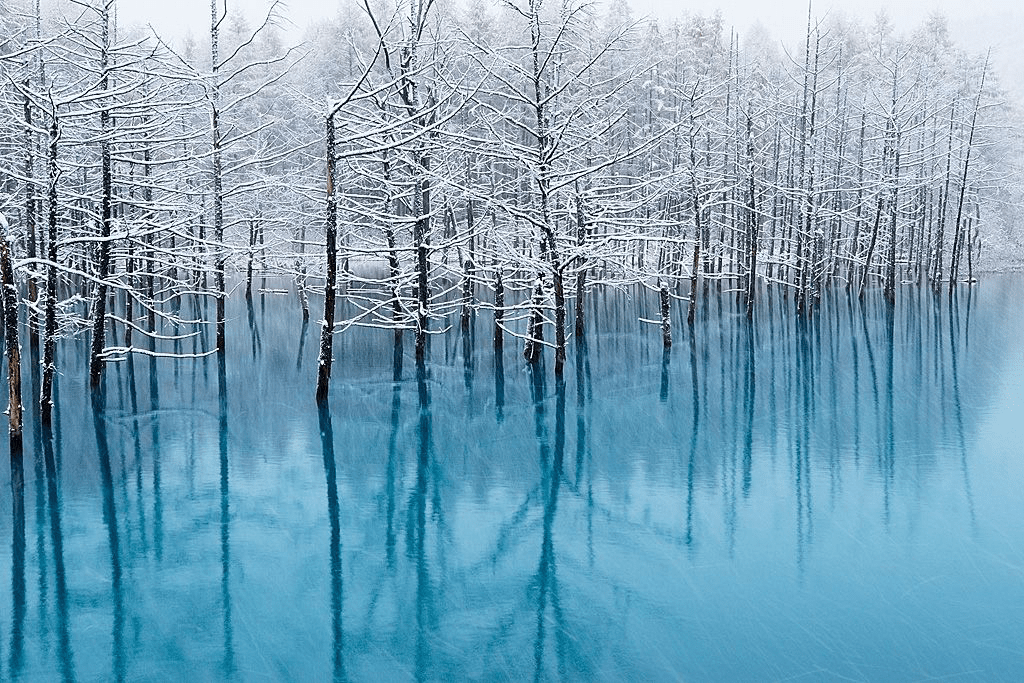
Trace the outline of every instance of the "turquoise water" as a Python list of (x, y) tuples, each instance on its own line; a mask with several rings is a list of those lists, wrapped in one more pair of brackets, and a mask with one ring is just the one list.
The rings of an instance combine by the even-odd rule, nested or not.
[(659, 330), (637, 319), (658, 317), (653, 293), (609, 292), (592, 300), (588, 344), (571, 346), (564, 382), (527, 368), (511, 339), (499, 364), (490, 345), (490, 313), (480, 311), (472, 334), (435, 336), (426, 365), (413, 362), (411, 334), (397, 351), (389, 331), (352, 329), (338, 336), (329, 409), (319, 414), (313, 401), (317, 328), (304, 329), (294, 299), (272, 294), (232, 301), (227, 362), (137, 358), (108, 367), (105, 403), (94, 408), (85, 391), (87, 339), (68, 341), (61, 350), (56, 434), (27, 431), (22, 487), (13, 486), (6, 456), (0, 470), (0, 678), (16, 680), (526, 680), (815, 680), (1018, 679), (1024, 669), (1024, 472), (1019, 433), (1024, 422), (1024, 278), (993, 275), (952, 300), (904, 289), (893, 312), (872, 294), (863, 304), (833, 291), (810, 321), (796, 318), (791, 301), (763, 293), (753, 325), (733, 310), (728, 292), (700, 311), (694, 333), (677, 325), (672, 350), (663, 355)]

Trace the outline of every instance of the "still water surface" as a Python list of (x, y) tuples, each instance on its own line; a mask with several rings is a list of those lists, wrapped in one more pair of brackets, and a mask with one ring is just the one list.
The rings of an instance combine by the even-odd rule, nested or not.
[(416, 367), (410, 337), (398, 350), (388, 330), (350, 330), (338, 336), (329, 411), (318, 412), (313, 401), (317, 328), (304, 329), (293, 298), (271, 294), (236, 300), (224, 376), (215, 358), (199, 361), (138, 358), (109, 367), (104, 406), (92, 406), (85, 391), (87, 340), (68, 341), (62, 349), (55, 438), (27, 432), (22, 489), (16, 467), (0, 466), (0, 680), (495, 680), (815, 680), (1018, 679), (1024, 670), (1024, 469), (1020, 435), (1024, 421), (1024, 278), (993, 276), (951, 300), (905, 290), (892, 313), (873, 295), (862, 304), (834, 291), (811, 321), (798, 320), (788, 300), (765, 294), (752, 326), (721, 297), (699, 314), (695, 334), (677, 326), (672, 352), (662, 354), (659, 329), (637, 321), (658, 316), (654, 296), (609, 291), (592, 301), (589, 343), (571, 347), (565, 381), (527, 369), (511, 340), (500, 360), (491, 351), (490, 314), (480, 312), (473, 334), (436, 336), (426, 366)]

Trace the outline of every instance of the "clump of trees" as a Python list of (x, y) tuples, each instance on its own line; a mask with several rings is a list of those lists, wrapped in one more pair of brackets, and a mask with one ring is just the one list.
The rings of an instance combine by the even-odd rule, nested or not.
[[(327, 397), (334, 334), (362, 324), (414, 332), (416, 357), (422, 361), (430, 338), (455, 318), (465, 330), (479, 310), (493, 311), (495, 348), (508, 336), (522, 337), (525, 358), (535, 364), (549, 345), (561, 376), (572, 333), (584, 335), (584, 302), (592, 287), (641, 282), (659, 293), (666, 347), (670, 342), (671, 301), (686, 304), (690, 326), (699, 300), (715, 282), (743, 301), (751, 317), (760, 287), (780, 287), (796, 298), (801, 315), (813, 315), (825, 287), (882, 288), (891, 302), (900, 283), (952, 288), (974, 278), (983, 246), (989, 198), (1005, 190), (997, 142), (1008, 139), (1005, 108), (987, 59), (956, 49), (941, 18), (932, 17), (910, 35), (897, 36), (882, 18), (869, 25), (809, 15), (803, 46), (791, 55), (763, 35), (737, 36), (717, 16), (687, 15), (673, 21), (634, 20), (625, 2), (515, 0), (498, 6), (475, 0), (462, 10), (427, 0), (348, 3), (337, 17), (312, 26), (298, 51), (284, 50), (275, 25), (277, 6), (254, 28), (232, 7), (212, 0), (208, 35), (174, 46), (147, 32), (125, 31), (116, 24), (117, 0), (13, 0), (0, 7), (0, 203), (11, 270), (3, 305), (26, 312), (25, 335), (42, 349), (41, 415), (48, 420), (57, 336), (89, 334), (92, 385), (100, 386), (104, 365), (130, 354), (184, 357), (226, 352), (224, 303), (233, 273), (243, 273), (250, 298), (254, 274), (291, 274), (306, 319), (311, 281), (320, 278), (325, 293), (317, 397)], [(335, 297), (344, 297), (349, 312), (337, 320)]]

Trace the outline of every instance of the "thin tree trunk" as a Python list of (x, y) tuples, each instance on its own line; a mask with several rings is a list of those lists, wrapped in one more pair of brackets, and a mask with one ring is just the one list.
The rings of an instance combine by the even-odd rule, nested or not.
[[(109, 103), (105, 103), (100, 112), (101, 145), (101, 240), (97, 275), (98, 279), (92, 333), (90, 364), (90, 385), (93, 390), (98, 388), (103, 368), (103, 359), (102, 354), (105, 347), (105, 334), (108, 286), (107, 281), (110, 269), (110, 242), (112, 218), (112, 175), (110, 142), (108, 138), (110, 123)], [(101, 27), (102, 39), (100, 55), (100, 90), (106, 92), (109, 86), (110, 19), (109, 12), (110, 4), (104, 3), (101, 12)]]
[[(580, 267), (577, 272), (576, 283), (575, 316), (575, 335), (581, 339), (585, 336), (585, 303), (586, 267)], [(586, 226), (582, 198), (577, 187), (576, 197), (577, 203), (576, 221), (577, 225), (577, 244), (581, 251), (586, 239)]]
[(952, 294), (958, 275), (960, 255), (958, 254), (962, 251), (963, 233), (961, 225), (964, 201), (966, 192), (970, 160), (978, 113), (980, 109), (980, 100), (983, 93), (990, 54), (986, 59), (983, 69), (971, 121), (961, 180), (955, 227), (954, 247), (951, 258), (949, 292)]
[(661, 318), (661, 325), (664, 349), (669, 349), (672, 345), (671, 318), (671, 310), (669, 290), (667, 283), (664, 281), (659, 281), (660, 306)]
[(22, 454), (23, 416), (21, 384), (21, 361), (18, 328), (18, 290), (15, 282), (9, 238), (9, 226), (5, 218), (0, 214), (0, 274), (3, 290), (4, 334), (8, 363), (9, 397), (8, 415), (9, 423), (10, 453), (12, 460), (16, 459), (20, 461)]
[(566, 319), (567, 315), (564, 290), (562, 265), (556, 263), (554, 271), (554, 281), (556, 332), (555, 373), (556, 377), (562, 377), (566, 356)]
[(541, 356), (541, 349), (543, 338), (543, 326), (541, 306), (543, 301), (543, 283), (540, 276), (536, 281), (531, 310), (524, 353), (525, 359), (532, 364), (538, 362)]
[(57, 162), (58, 144), (60, 132), (56, 106), (51, 101), (51, 119), (49, 133), (47, 161), (48, 187), (48, 225), (46, 303), (44, 318), (44, 347), (42, 363), (42, 381), (40, 399), (40, 416), (42, 424), (47, 425), (51, 424), (52, 410), (53, 385), (55, 373), (57, 287), (57, 267), (58, 223), (57, 188), (59, 177)]
[(759, 233), (759, 219), (756, 203), (756, 190), (753, 158), (754, 154), (752, 132), (752, 121), (748, 114), (746, 127), (747, 139), (748, 188), (747, 208), (748, 216), (748, 235), (749, 261), (747, 286), (746, 317), (752, 320), (756, 295), (757, 279), (757, 264)]
[(214, 245), (217, 254), (214, 271), (216, 306), (216, 342), (217, 350), (222, 356), (226, 350), (226, 305), (226, 288), (225, 281), (226, 249), (224, 241), (222, 139), (220, 130), (219, 31), (220, 18), (217, 8), (217, 0), (211, 0), (211, 90), (210, 94), (211, 110), (212, 161), (213, 165)]
[(495, 353), (500, 355), (503, 349), (503, 331), (502, 327), (504, 314), (505, 300), (505, 294), (501, 271), (499, 270), (495, 273), (494, 332), (494, 345)]
[(330, 111), (326, 118), (326, 183), (327, 187), (325, 229), (326, 235), (326, 276), (324, 314), (319, 355), (316, 400), (320, 403), (327, 401), (333, 356), (333, 346), (337, 269), (337, 203), (335, 183), (336, 177), (334, 111)]

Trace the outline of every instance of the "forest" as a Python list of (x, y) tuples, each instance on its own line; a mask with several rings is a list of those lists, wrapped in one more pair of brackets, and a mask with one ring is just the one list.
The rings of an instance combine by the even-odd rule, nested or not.
[[(317, 377), (310, 377), (310, 398), (327, 399), (335, 336), (363, 326), (413, 334), (416, 358), (422, 362), (431, 336), (468, 326), (482, 312), (493, 318), (494, 349), (515, 341), (531, 364), (550, 348), (556, 377), (562, 376), (567, 347), (585, 334), (585, 300), (598, 288), (640, 287), (659, 301), (663, 344), (671, 346), (674, 317), (692, 327), (701, 299), (732, 296), (749, 318), (766, 287), (793, 299), (798, 316), (812, 317), (829, 287), (860, 296), (873, 287), (893, 306), (899, 287), (914, 286), (950, 294), (1013, 251), (1016, 189), (1010, 179), (1020, 159), (1016, 117), (986, 54), (970, 54), (953, 44), (944, 18), (929, 16), (913, 32), (898, 35), (883, 15), (867, 23), (835, 14), (821, 20), (809, 6), (805, 39), (791, 52), (763, 32), (740, 36), (716, 15), (683, 14), (672, 21), (636, 18), (626, 2), (471, 1), (464, 7), (437, 0), (352, 2), (331, 19), (310, 26), (298, 46), (287, 48), (280, 34), (285, 8), (276, 4), (265, 17), (245, 17), (228, 2), (211, 1), (207, 32), (175, 41), (117, 23), (117, 0), (8, 0), (0, 6), (0, 248), (12, 453), (20, 452), (22, 404), (38, 400), (43, 423), (50, 419), (59, 338), (88, 336), (90, 386), (100, 388), (105, 368), (132, 355), (197, 359), (226, 353), (226, 298), (268, 291), (267, 277), (290, 278), (295, 305), (322, 329)], [(26, 339), (37, 364), (39, 396), (22, 393), (19, 339)]]

